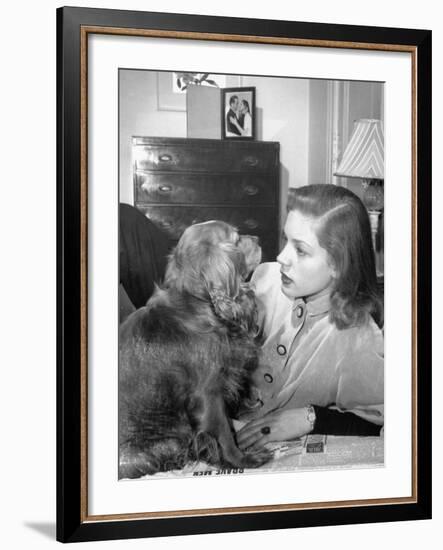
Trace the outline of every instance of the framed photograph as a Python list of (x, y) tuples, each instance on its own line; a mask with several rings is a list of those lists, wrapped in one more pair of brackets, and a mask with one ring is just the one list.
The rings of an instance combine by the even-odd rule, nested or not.
[[(57, 10), (58, 335), (57, 340), (57, 539), (66, 542), (424, 519), (431, 518), (431, 31), (64, 7)], [(211, 95), (212, 86), (202, 86), (192, 105), (216, 106), (217, 134), (207, 136), (204, 118), (190, 126), (202, 137), (189, 136), (185, 95), (172, 91), (175, 74), (219, 75), (229, 87)], [(227, 117), (231, 108), (243, 132), (250, 122), (251, 135), (228, 136)], [(184, 98), (182, 103), (163, 103), (173, 110), (160, 109), (160, 80), (168, 94)], [(246, 101), (251, 120), (240, 122)]]
[(180, 90), (176, 83), (175, 72), (158, 72), (157, 77), (157, 93), (158, 111), (186, 111), (186, 94)]
[(157, 107), (159, 111), (181, 111), (186, 112), (186, 92), (189, 85), (204, 86), (214, 86), (218, 88), (224, 88), (230, 85), (239, 84), (237, 77), (230, 75), (229, 76), (214, 74), (183, 71), (157, 71)]
[(226, 87), (226, 77), (223, 75), (213, 75), (206, 73), (174, 72), (172, 76), (174, 93), (185, 93), (190, 85), (203, 86), (214, 86), (220, 88)]
[(186, 112), (186, 91), (189, 85), (208, 86), (215, 86), (221, 88), (226, 86), (226, 78), (222, 75), (209, 75), (208, 73), (188, 72), (184, 71), (180, 72), (162, 71), (157, 72), (157, 90), (158, 110), (163, 111), (181, 111)]
[(249, 88), (226, 88), (222, 90), (222, 103), (223, 139), (255, 139), (255, 87)]

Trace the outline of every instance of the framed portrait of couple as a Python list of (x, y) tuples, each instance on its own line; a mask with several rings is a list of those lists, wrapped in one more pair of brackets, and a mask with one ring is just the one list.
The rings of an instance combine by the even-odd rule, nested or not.
[(64, 7), (57, 10), (58, 337), (57, 342), (57, 540), (68, 542), (421, 519), (431, 518), (431, 101), (431, 31)]
[(223, 136), (224, 139), (255, 139), (255, 94), (256, 90), (253, 86), (248, 88), (228, 88), (222, 89), (222, 106)]

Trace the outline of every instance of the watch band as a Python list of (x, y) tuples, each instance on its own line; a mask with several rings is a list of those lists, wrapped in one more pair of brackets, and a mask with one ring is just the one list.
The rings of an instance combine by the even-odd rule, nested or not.
[(314, 429), (316, 419), (316, 415), (314, 407), (311, 405), (310, 405), (306, 407), (307, 413), (307, 419), (310, 424), (310, 431), (311, 433)]

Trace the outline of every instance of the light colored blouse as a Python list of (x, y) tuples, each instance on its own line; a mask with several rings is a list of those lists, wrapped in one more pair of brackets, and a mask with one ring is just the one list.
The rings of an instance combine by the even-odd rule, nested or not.
[(302, 407), (312, 404), (351, 412), (378, 425), (384, 424), (384, 343), (383, 334), (371, 317), (365, 325), (339, 330), (329, 319), (329, 294), (320, 296), (306, 302), (302, 299), (292, 300), (284, 295), (281, 289), (280, 267), (278, 263), (266, 263), (259, 266), (255, 271), (251, 282), (255, 290), (259, 313), (259, 322), (263, 332), (264, 340), (259, 367), (254, 376), (259, 392), (259, 404), (253, 411), (242, 417), (242, 420), (250, 420), (272, 411)]
[(253, 135), (252, 134), (252, 118), (249, 112), (245, 112), (243, 127), (243, 131), (242, 135), (249, 136)]

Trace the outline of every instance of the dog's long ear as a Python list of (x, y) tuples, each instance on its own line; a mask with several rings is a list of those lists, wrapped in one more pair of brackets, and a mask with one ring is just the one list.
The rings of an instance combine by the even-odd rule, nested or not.
[(226, 324), (232, 329), (233, 328), (249, 334), (255, 337), (258, 332), (257, 319), (258, 321), (256, 304), (253, 292), (249, 289), (246, 291), (241, 288), (238, 296), (234, 299), (222, 291), (215, 289), (210, 290), (210, 295), (211, 301), (215, 314)]
[(245, 307), (245, 294), (242, 288), (242, 281), (245, 270), (245, 261), (243, 252), (233, 243), (222, 243), (211, 247), (203, 263), (201, 272), (215, 313), (222, 321), (232, 327), (236, 327), (246, 331), (250, 328), (250, 317), (252, 312), (251, 308)]
[(208, 290), (215, 289), (222, 291), (228, 296), (232, 298), (237, 297), (240, 288), (241, 278), (245, 270), (245, 260), (243, 252), (233, 243), (227, 242), (207, 245), (202, 247), (198, 260), (200, 267), (202, 277), (205, 281)]

